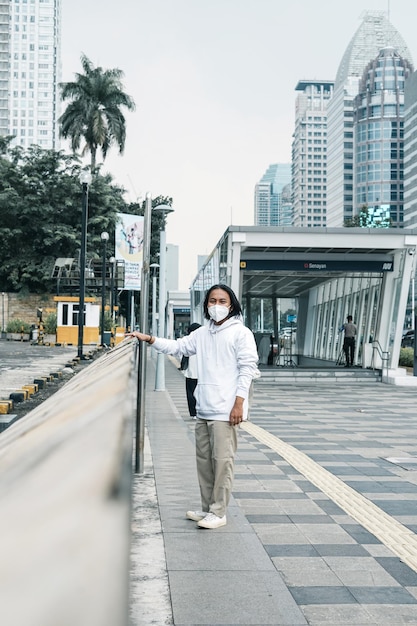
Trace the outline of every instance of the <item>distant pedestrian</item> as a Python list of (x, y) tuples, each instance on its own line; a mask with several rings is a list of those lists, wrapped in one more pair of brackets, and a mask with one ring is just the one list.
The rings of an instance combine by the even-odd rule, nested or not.
[(347, 315), (347, 323), (343, 324), (339, 330), (344, 331), (344, 339), (343, 348), (345, 355), (346, 362), (345, 367), (353, 366), (355, 350), (355, 341), (357, 333), (357, 326), (353, 323), (353, 319), (351, 315)]

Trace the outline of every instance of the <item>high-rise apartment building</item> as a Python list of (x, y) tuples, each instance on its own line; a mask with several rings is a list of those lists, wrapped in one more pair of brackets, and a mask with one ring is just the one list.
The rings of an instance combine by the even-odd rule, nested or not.
[[(255, 196), (254, 200), (255, 208), (255, 225), (268, 225), (272, 226), (287, 225), (282, 223), (282, 203), (283, 199), (282, 194), (283, 189), (291, 182), (291, 164), (271, 164), (260, 181), (255, 186)], [(286, 196), (285, 215), (285, 220), (288, 221), (288, 199)]]
[(368, 64), (359, 85), (359, 93), (354, 100), (354, 183), (353, 206), (354, 214), (359, 214), (360, 210), (366, 207), (370, 222), (385, 222), (393, 227), (403, 227), (404, 223), (404, 99), (405, 81), (412, 72), (412, 65), (392, 47), (386, 47), (381, 50), (377, 57)]
[(58, 119), (60, 114), (60, 102), (59, 83), (61, 79), (61, 0), (0, 0), (0, 135), (14, 135), (14, 145), (27, 147), (33, 143), (48, 149), (59, 149)]
[(296, 89), (299, 93), (296, 100), (295, 121), (295, 128), (292, 146), (292, 190), (293, 226), (315, 227), (326, 226), (326, 208), (327, 150), (327, 105), (333, 93), (333, 81), (302, 80), (298, 82)]
[(364, 13), (362, 22), (348, 46), (339, 66), (335, 82), (333, 96), (329, 102), (327, 112), (327, 226), (335, 227), (342, 226), (345, 220), (354, 217), (354, 139), (353, 135), (354, 115), (354, 100), (359, 92), (359, 85), (365, 69), (370, 61), (376, 58), (382, 48), (393, 47), (403, 59), (412, 63), (411, 55), (402, 37), (390, 22), (383, 11), (372, 11)]

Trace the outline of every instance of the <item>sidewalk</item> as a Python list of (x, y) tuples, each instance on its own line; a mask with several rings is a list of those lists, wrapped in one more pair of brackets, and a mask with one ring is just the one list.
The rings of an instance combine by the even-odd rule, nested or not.
[(134, 478), (131, 626), (157, 624), (229, 626), (238, 625), (356, 625), (393, 626), (417, 623), (417, 418), (415, 390), (374, 383), (351, 386), (303, 385), (279, 386), (260, 381), (256, 385), (250, 423), (241, 428), (233, 496), (229, 509), (227, 526), (213, 531), (198, 529), (194, 523), (185, 519), (185, 510), (200, 506), (195, 467), (193, 435), (194, 422), (188, 417), (183, 376), (168, 358), (166, 362), (166, 392), (153, 392), (154, 361), (149, 359), (147, 382), (147, 422), (148, 436), (144, 475)]

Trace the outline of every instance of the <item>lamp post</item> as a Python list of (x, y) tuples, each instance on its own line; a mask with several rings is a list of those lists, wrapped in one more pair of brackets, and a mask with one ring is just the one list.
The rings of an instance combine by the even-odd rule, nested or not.
[(104, 328), (105, 306), (105, 300), (106, 278), (106, 252), (107, 242), (109, 238), (108, 232), (101, 232), (102, 250), (102, 281), (101, 304), (101, 320), (100, 324), (101, 342), (101, 346), (104, 346)]
[[(159, 313), (158, 336), (163, 337), (165, 336), (165, 319), (166, 297), (166, 243), (165, 220), (165, 215), (173, 211), (173, 207), (163, 204), (155, 207), (153, 210), (162, 212), (163, 218), (160, 233), (160, 251), (159, 294)], [(164, 354), (158, 352), (157, 357), (155, 384), (155, 391), (165, 391), (165, 359)]]
[(115, 314), (114, 309), (115, 305), (114, 300), (114, 292), (115, 270), (115, 266), (116, 260), (114, 256), (113, 256), (109, 258), (111, 274), (110, 291), (110, 307), (112, 326), (114, 326), (115, 318)]
[(88, 188), (92, 178), (90, 172), (86, 170), (82, 170), (80, 177), (80, 181), (82, 185), (82, 213), (80, 257), (80, 287), (79, 300), (78, 323), (78, 356), (81, 360), (83, 357), (83, 342), (84, 320), (85, 294), (85, 274), (86, 258), (87, 236), (88, 202)]

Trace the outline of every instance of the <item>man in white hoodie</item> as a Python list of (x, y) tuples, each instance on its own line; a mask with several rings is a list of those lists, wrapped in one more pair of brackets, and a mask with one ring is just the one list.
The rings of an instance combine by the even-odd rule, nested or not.
[(197, 522), (198, 527), (210, 529), (221, 527), (227, 523), (226, 512), (232, 490), (234, 474), (234, 459), (237, 446), (237, 426), (247, 418), (249, 390), (253, 379), (258, 375), (257, 363), (258, 357), (256, 345), (252, 331), (243, 324), (241, 306), (231, 288), (223, 283), (212, 286), (206, 294), (203, 306), (204, 316), (209, 321), (208, 325), (202, 326), (189, 335), (176, 340), (158, 338), (135, 331), (128, 335), (150, 344), (159, 352), (173, 355), (177, 357), (197, 355), (198, 383), (195, 391), (197, 418), (195, 432), (197, 469), (201, 498), (201, 511), (187, 511), (186, 517)]

